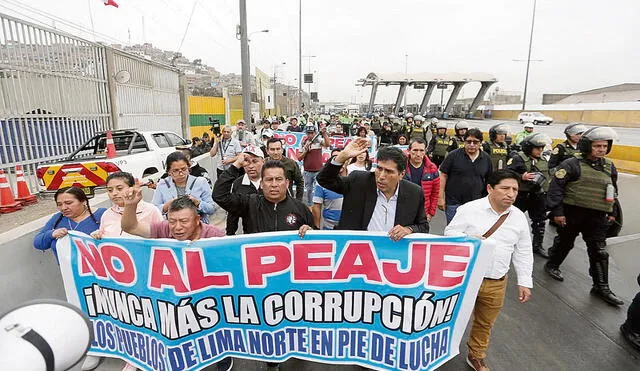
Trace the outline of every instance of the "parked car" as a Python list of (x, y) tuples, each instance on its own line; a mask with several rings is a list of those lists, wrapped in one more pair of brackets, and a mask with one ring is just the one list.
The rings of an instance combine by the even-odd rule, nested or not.
[(139, 131), (134, 129), (112, 130), (112, 134), (117, 156), (110, 159), (106, 159), (106, 132), (98, 133), (64, 160), (48, 164), (38, 165), (37, 174), (42, 192), (54, 192), (62, 188), (73, 186), (81, 187), (88, 196), (93, 196), (96, 188), (105, 187), (107, 175), (119, 171), (126, 171), (139, 179), (155, 173), (162, 174), (165, 169), (165, 162), (168, 155), (176, 150), (176, 146), (186, 145), (191, 142), (174, 133), (166, 131)]
[(518, 119), (521, 123), (530, 122), (535, 125), (542, 124), (550, 125), (554, 119), (539, 112), (523, 112), (519, 114)]

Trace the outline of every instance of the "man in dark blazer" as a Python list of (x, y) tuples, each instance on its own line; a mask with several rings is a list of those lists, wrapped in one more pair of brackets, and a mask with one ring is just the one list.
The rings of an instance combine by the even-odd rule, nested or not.
[(396, 241), (411, 233), (427, 233), (429, 228), (424, 209), (424, 196), (420, 187), (408, 181), (402, 179), (405, 172), (406, 158), (400, 149), (393, 147), (382, 147), (377, 154), (377, 167), (374, 173), (362, 171), (354, 171), (347, 177), (339, 177), (339, 172), (343, 164), (367, 150), (369, 142), (367, 138), (357, 138), (349, 143), (336, 157), (326, 163), (317, 176), (317, 182), (322, 186), (344, 196), (341, 217), (339, 222), (335, 229), (340, 230), (358, 230), (381, 231), (387, 232), (392, 240)]

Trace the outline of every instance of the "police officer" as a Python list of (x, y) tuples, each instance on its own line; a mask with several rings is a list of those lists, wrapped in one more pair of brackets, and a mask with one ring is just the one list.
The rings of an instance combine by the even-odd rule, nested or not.
[(551, 181), (547, 202), (552, 216), (559, 227), (545, 270), (551, 277), (559, 281), (564, 281), (559, 267), (574, 246), (575, 239), (580, 232), (587, 246), (590, 266), (589, 271), (593, 281), (592, 294), (599, 297), (609, 304), (618, 306), (624, 303), (611, 290), (608, 283), (608, 254), (606, 250), (606, 233), (610, 222), (615, 221), (615, 217), (612, 213), (617, 189), (617, 171), (613, 163), (604, 156), (610, 152), (614, 140), (617, 136), (614, 130), (608, 127), (594, 127), (584, 132), (578, 143), (579, 154), (562, 162), (558, 167)]
[(374, 113), (371, 122), (371, 129), (374, 133), (376, 137), (380, 137), (380, 133), (382, 130), (382, 124), (380, 120), (380, 115), (376, 113)]
[(565, 160), (575, 156), (575, 154), (579, 153), (577, 146), (579, 140), (582, 135), (587, 129), (585, 125), (581, 123), (571, 123), (565, 127), (564, 133), (567, 139), (563, 142), (556, 145), (551, 154), (549, 161), (549, 166), (552, 170)]
[(489, 141), (483, 143), (483, 150), (490, 155), (494, 171), (506, 168), (506, 164), (509, 153), (509, 147), (506, 142), (506, 138), (509, 131), (509, 126), (505, 124), (496, 124), (489, 129)]
[(432, 137), (436, 135), (437, 127), (437, 125), (439, 121), (436, 117), (433, 117), (430, 121), (430, 128), (432, 135)]
[(436, 128), (436, 134), (434, 135), (429, 143), (427, 151), (432, 161), (438, 166), (442, 163), (447, 154), (447, 151), (453, 140), (446, 134), (447, 128), (446, 123), (438, 122)]
[(413, 119), (413, 124), (411, 127), (409, 135), (410, 140), (417, 139), (421, 139), (425, 141), (426, 143), (427, 139), (427, 133), (423, 124), (425, 120), (421, 115), (416, 115)]
[(469, 124), (465, 120), (461, 120), (456, 123), (454, 128), (456, 136), (452, 137), (452, 142), (448, 149), (448, 153), (456, 149), (464, 147), (464, 137), (469, 128)]
[(521, 180), (517, 197), (514, 205), (524, 212), (527, 211), (532, 222), (531, 225), (533, 237), (532, 242), (533, 252), (547, 259), (548, 255), (542, 245), (544, 237), (546, 216), (546, 210), (545, 206), (547, 193), (549, 185), (549, 170), (547, 161), (542, 155), (544, 147), (551, 144), (551, 140), (547, 135), (540, 133), (536, 133), (524, 139), (521, 143), (521, 151), (517, 152), (512, 158), (508, 160), (506, 168), (515, 172), (521, 175)]

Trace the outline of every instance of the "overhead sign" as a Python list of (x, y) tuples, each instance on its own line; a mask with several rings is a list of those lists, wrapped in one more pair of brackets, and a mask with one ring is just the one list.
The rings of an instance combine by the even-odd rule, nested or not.
[(274, 90), (272, 89), (264, 89), (265, 94), (264, 95), (264, 108), (267, 109), (273, 109), (275, 108), (273, 99), (274, 97)]
[(304, 74), (304, 83), (313, 83), (313, 74)]

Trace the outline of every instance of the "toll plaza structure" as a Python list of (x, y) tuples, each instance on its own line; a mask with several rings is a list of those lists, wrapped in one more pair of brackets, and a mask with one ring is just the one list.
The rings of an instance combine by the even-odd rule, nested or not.
[(400, 86), (395, 104), (394, 113), (399, 113), (401, 103), (406, 91), (407, 87), (412, 86), (417, 89), (426, 89), (420, 105), (419, 112), (425, 112), (428, 106), (429, 100), (435, 87), (444, 88), (450, 85), (454, 87), (446, 104), (442, 112), (443, 117), (448, 117), (451, 110), (457, 97), (464, 85), (470, 82), (480, 82), (481, 86), (477, 94), (468, 110), (467, 115), (473, 112), (481, 102), (488, 90), (490, 86), (498, 81), (496, 77), (487, 73), (446, 73), (442, 74), (432, 73), (418, 73), (414, 74), (394, 73), (381, 73), (371, 72), (364, 78), (358, 80), (357, 85), (372, 87), (369, 103), (369, 112), (373, 111), (377, 91), (379, 86)]

